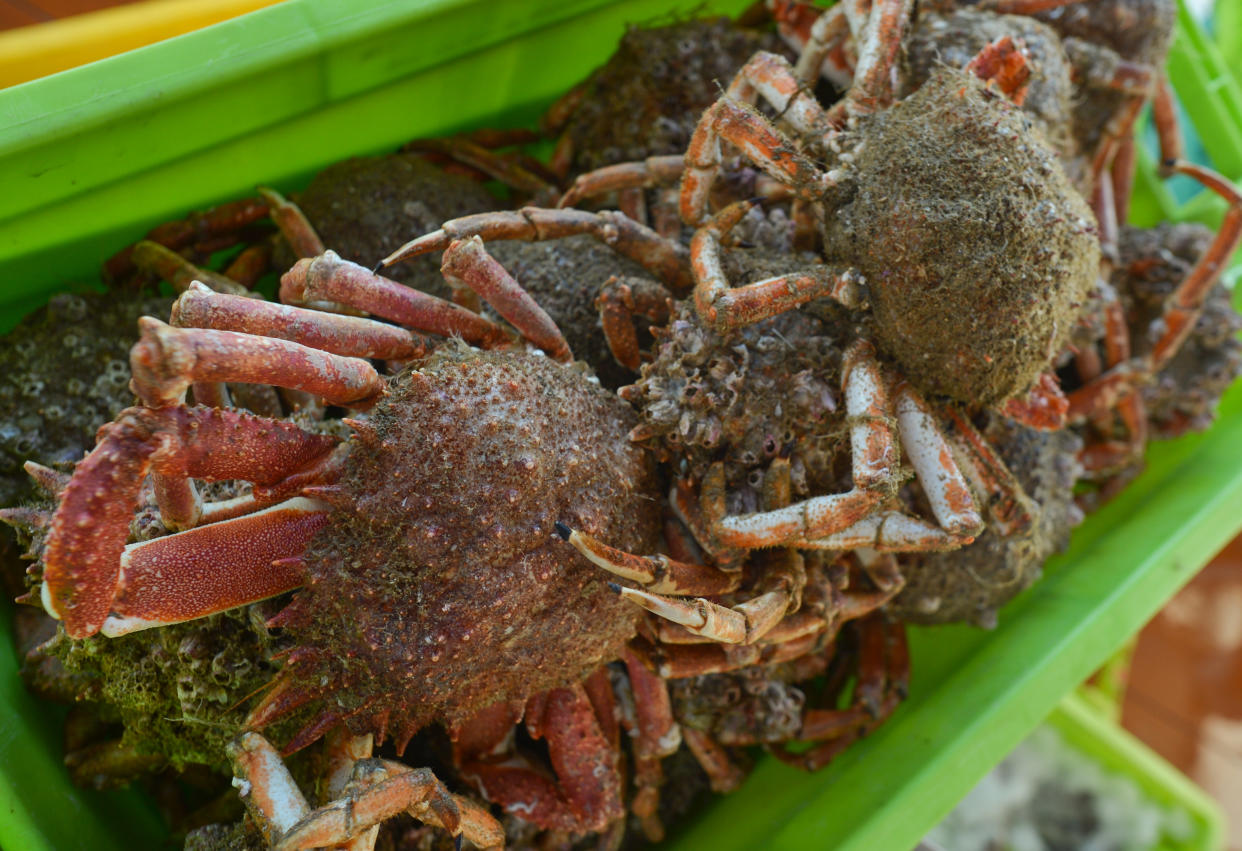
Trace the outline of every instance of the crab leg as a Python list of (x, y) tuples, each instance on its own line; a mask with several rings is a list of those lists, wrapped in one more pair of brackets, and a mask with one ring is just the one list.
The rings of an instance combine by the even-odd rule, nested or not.
[(1041, 374), (1036, 380), (1025, 397), (1014, 397), (1007, 400), (997, 409), (1001, 414), (1028, 427), (1040, 430), (1054, 431), (1064, 427), (1070, 406), (1070, 402), (1061, 390), (1059, 382), (1055, 375), (1046, 372)]
[(989, 0), (981, 5), (999, 14), (1031, 15), (1083, 2), (1083, 0)]
[(309, 221), (299, 207), (286, 199), (278, 192), (266, 187), (259, 187), (257, 191), (268, 204), (269, 214), (296, 255), (301, 258), (317, 256), (325, 251), (325, 246)]
[(594, 304), (600, 314), (601, 326), (613, 357), (622, 366), (633, 371), (638, 371), (642, 359), (634, 319), (636, 313), (646, 317), (655, 325), (666, 324), (671, 312), (671, 297), (664, 285), (645, 279), (630, 279), (624, 282), (614, 274), (601, 287)]
[(687, 726), (683, 728), (683, 734), (687, 745), (697, 761), (707, 775), (712, 791), (717, 794), (727, 794), (739, 788), (746, 777), (745, 773), (732, 762), (724, 748), (705, 732)]
[(627, 677), (633, 699), (630, 707), (621, 707), (620, 720), (633, 739), (634, 761), (633, 781), (636, 791), (630, 802), (630, 810), (639, 821), (648, 840), (656, 843), (664, 838), (665, 832), (658, 813), (660, 793), (664, 778), (661, 760), (677, 751), (683, 742), (681, 729), (674, 717), (666, 681), (649, 670), (633, 652), (627, 649), (624, 655)]
[(503, 317), (516, 327), (523, 336), (555, 360), (565, 362), (573, 359), (568, 344), (554, 321), (498, 262), (488, 254), (478, 236), (460, 240), (454, 240), (444, 252), (441, 267), (442, 275), (452, 284), (463, 284), (486, 301)]
[[(801, 604), (801, 595), (806, 583), (805, 569), (800, 555), (790, 549), (770, 554), (764, 561), (763, 571), (752, 598), (728, 608), (700, 597), (693, 600), (677, 600), (639, 590), (627, 589), (610, 582), (610, 588), (648, 611), (680, 625), (690, 633), (727, 644), (753, 644), (765, 638), (791, 610), (796, 610)], [(774, 464), (777, 474), (768, 476), (769, 480), (781, 480), (779, 472), (783, 470), (785, 489), (777, 485), (764, 488), (774, 500), (765, 504), (783, 506), (788, 504), (788, 463)], [(720, 571), (715, 571), (721, 577), (732, 576)], [(674, 590), (678, 594), (688, 593)]]
[[(779, 644), (803, 638), (824, 631), (825, 621), (822, 615), (804, 609), (788, 614), (774, 627), (756, 642), (762, 645)], [(671, 621), (661, 619), (656, 625), (655, 636), (661, 645), (697, 645), (710, 644), (713, 640)]]
[(174, 328), (149, 316), (139, 319), (141, 338), (131, 350), (132, 387), (147, 405), (154, 407), (179, 403), (189, 386), (196, 381), (264, 383), (312, 392), (335, 404), (359, 406), (369, 405), (385, 392), (386, 382), (365, 360), (337, 356), (288, 341), (229, 331)]
[(994, 529), (1002, 536), (1022, 534), (1032, 526), (1037, 509), (1007, 466), (969, 420), (954, 406), (944, 406), (944, 411), (955, 427), (953, 445), (958, 451), (965, 471), (981, 493), (989, 495), (987, 509)]
[[(351, 791), (357, 763), (373, 756), (374, 738), (373, 734), (353, 735), (345, 725), (339, 725), (327, 733), (324, 740), (324, 751), (327, 763), (324, 772), (328, 801), (345, 797)], [(373, 851), (378, 836), (380, 825), (376, 824), (364, 833), (359, 834), (347, 843), (339, 847), (341, 851)]]
[(1025, 100), (1032, 72), (1030, 65), (1021, 48), (1008, 36), (1003, 36), (981, 49), (970, 61), (964, 69), (990, 84), (994, 84), (1015, 106), (1021, 106)]
[(1120, 363), (1077, 390), (1070, 397), (1070, 413), (1073, 418), (1094, 416), (1111, 408), (1118, 396), (1128, 393), (1135, 382), (1150, 378), (1167, 365), (1193, 330), (1208, 295), (1242, 238), (1242, 193), (1229, 181), (1213, 170), (1175, 158), (1182, 147), (1167, 81), (1162, 76), (1158, 81), (1153, 110), (1164, 156), (1163, 171), (1167, 174), (1183, 174), (1194, 178), (1228, 202), (1229, 206), (1214, 240), (1166, 300), (1162, 317), (1152, 326), (1153, 342), (1149, 355)]
[(224, 271), (225, 277), (245, 288), (251, 289), (266, 272), (270, 265), (272, 252), (270, 243), (262, 242), (244, 248), (229, 264)]
[(446, 249), (452, 241), (477, 236), (489, 241), (502, 240), (543, 241), (582, 234), (592, 235), (623, 255), (644, 266), (660, 280), (674, 288), (688, 288), (690, 281), (683, 248), (677, 243), (615, 211), (594, 213), (576, 210), (527, 207), (517, 211), (503, 211), (471, 215), (445, 222), (440, 229), (408, 242), (380, 262), (380, 269), (417, 255)]
[[(442, 155), (455, 162), (469, 166), (511, 188), (530, 195), (540, 203), (551, 200), (555, 196), (556, 188), (540, 176), (469, 138), (459, 137), (420, 139), (402, 145), (402, 152), (433, 153)], [(500, 140), (507, 145), (509, 140)]]
[(610, 587), (624, 598), (661, 617), (680, 624), (690, 631), (723, 643), (738, 644), (751, 644), (774, 627), (785, 614), (790, 602), (790, 593), (786, 590), (770, 591), (729, 609), (699, 597), (689, 601), (660, 596), (610, 583)]
[(651, 591), (661, 593), (718, 595), (736, 590), (741, 580), (740, 574), (723, 572), (711, 566), (677, 561), (663, 554), (651, 556), (636, 556), (606, 545), (584, 532), (572, 529), (557, 521), (556, 532), (591, 562), (622, 578), (643, 584)]
[(389, 760), (364, 759), (356, 762), (345, 797), (311, 811), (275, 749), (261, 735), (248, 731), (228, 746), (242, 800), (274, 851), (297, 851), (341, 844), (369, 831), (371, 827), (404, 810), (423, 822), (463, 835), (481, 849), (502, 846), (505, 836), (499, 824), (483, 809), (464, 797), (452, 795), (429, 769), (414, 769)]
[(658, 759), (670, 755), (678, 750), (682, 740), (680, 727), (674, 719), (666, 680), (651, 672), (632, 651), (626, 650), (623, 658), (634, 696), (638, 734), (636, 748), (642, 756)]
[[(835, 171), (823, 172), (782, 133), (774, 128), (762, 115), (749, 106), (725, 96), (707, 108), (696, 127), (685, 156), (686, 167), (681, 186), (679, 206), (683, 221), (692, 226), (700, 224), (707, 218), (711, 189), (722, 166), (721, 140), (733, 144), (765, 172), (779, 182), (791, 187), (795, 197), (810, 201), (818, 201), (829, 188), (837, 184), (841, 176)], [(776, 62), (784, 62), (783, 58), (761, 53)]]
[[(796, 77), (806, 85), (813, 85), (821, 73), (845, 89), (853, 79), (853, 65), (846, 62), (840, 52), (849, 35), (849, 27), (845, 12), (846, 3), (839, 3), (827, 9), (804, 2), (789, 0), (768, 0), (781, 37), (800, 54), (795, 70)], [(825, 67), (830, 58), (832, 63)]]
[(691, 242), (691, 257), (695, 283), (694, 299), (696, 311), (703, 320), (722, 332), (754, 323), (790, 310), (817, 298), (828, 296), (844, 301), (861, 279), (854, 269), (824, 265), (803, 273), (780, 276), (737, 287), (730, 286), (721, 256), (721, 244), (725, 235), (754, 204), (745, 200), (726, 207), (709, 222), (697, 230)]
[(804, 712), (803, 725), (798, 738), (805, 741), (826, 741), (818, 747), (796, 754), (781, 748), (773, 749), (774, 754), (783, 761), (808, 771), (814, 771), (825, 766), (849, 745), (888, 717), (906, 696), (909, 674), (909, 657), (904, 627), (901, 623), (887, 624), (879, 614), (860, 621), (858, 628), (860, 632), (859, 672), (853, 705), (843, 710), (808, 709)]
[(1163, 368), (1179, 349), (1191, 332), (1201, 312), (1205, 300), (1242, 238), (1242, 194), (1234, 185), (1212, 170), (1181, 160), (1174, 160), (1165, 164), (1169, 172), (1193, 177), (1230, 203), (1221, 226), (1214, 240), (1166, 301), (1159, 331), (1163, 331), (1154, 342), (1151, 354), (1151, 370), (1153, 374)]
[[(874, 0), (859, 45), (853, 84), (842, 100), (829, 111), (829, 120), (837, 127), (848, 117), (871, 113), (890, 102), (893, 97), (893, 71), (902, 44), (904, 31), (910, 19), (913, 0)], [(846, 15), (851, 11), (847, 2)]]
[(557, 777), (555, 782), (518, 760), (510, 759), (503, 763), (472, 762), (462, 766), (462, 772), (474, 778), (488, 799), (498, 803), (508, 811), (542, 827), (579, 833), (590, 830), (602, 830), (610, 823), (624, 816), (616, 751), (611, 748), (590, 700), (581, 684), (570, 687), (554, 689), (532, 700), (527, 707), (527, 727), (533, 738), (547, 738), (549, 756)]
[[(248, 198), (223, 204), (203, 212), (194, 213), (184, 219), (162, 224), (148, 232), (145, 238), (175, 251), (201, 241), (236, 232), (268, 215), (267, 205), (256, 199)], [(135, 246), (129, 246), (104, 262), (103, 273), (106, 280), (115, 281), (128, 277), (135, 271), (131, 256)]]
[(571, 207), (587, 198), (624, 189), (647, 188), (669, 185), (680, 178), (684, 169), (684, 158), (682, 154), (654, 156), (638, 162), (629, 162), (606, 166), (579, 176), (555, 205), (559, 208)]
[(870, 548), (882, 552), (913, 552), (954, 550), (971, 543), (975, 537), (968, 535), (957, 535), (946, 531), (938, 526), (896, 510), (873, 513), (844, 529), (829, 535), (798, 539), (791, 544), (800, 548), (815, 549), (844, 550), (859, 548)]
[(718, 517), (713, 524), (714, 535), (724, 544), (748, 549), (785, 544), (810, 538), (819, 538), (849, 528), (871, 514), (892, 486), (898, 471), (898, 453), (892, 425), (893, 413), (873, 347), (865, 341), (859, 341), (850, 347), (843, 360), (844, 392), (849, 420), (854, 487), (850, 492), (813, 497), (784, 508), (744, 515), (723, 516), (723, 467), (718, 464), (712, 467), (702, 487), (719, 493), (711, 512)]
[(257, 336), (283, 339), (340, 356), (394, 360), (407, 360), (424, 356), (429, 348), (426, 341), (399, 327), (359, 317), (346, 316), (212, 292), (209, 288), (193, 281), (172, 306), (170, 325), (181, 328), (199, 328), (240, 332)]
[(174, 251), (154, 241), (142, 240), (133, 246), (131, 257), (133, 263), (139, 269), (152, 273), (171, 284), (176, 291), (184, 292), (192, 281), (200, 282), (216, 292), (240, 295), (249, 294), (247, 288), (226, 276), (197, 266)]
[(982, 521), (969, 490), (930, 408), (908, 383), (902, 382), (896, 390), (896, 407), (898, 428), (903, 448), (913, 467), (939, 525), (950, 534), (974, 537), (982, 528)]
[(324, 301), (342, 303), (413, 329), (447, 336), (458, 335), (470, 344), (488, 348), (508, 343), (508, 338), (502, 328), (472, 311), (382, 277), (353, 262), (342, 259), (334, 251), (326, 251), (321, 256), (300, 259), (281, 279), (280, 299), (288, 304)]

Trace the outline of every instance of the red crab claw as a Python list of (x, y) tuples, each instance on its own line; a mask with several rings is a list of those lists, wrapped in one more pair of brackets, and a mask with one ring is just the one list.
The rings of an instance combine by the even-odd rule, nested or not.
[(259, 485), (273, 485), (321, 459), (339, 442), (335, 438), (307, 433), (292, 424), (228, 410), (175, 406), (160, 408), (129, 408), (100, 430), (96, 448), (79, 463), (54, 514), (44, 556), (43, 603), (49, 613), (63, 620), (69, 636), (80, 639), (101, 631), (113, 612), (121, 619), (106, 635), (190, 619), (279, 593), (300, 584), (294, 564), (279, 561), (297, 555), (326, 519), (322, 504), (308, 499), (293, 499), (253, 514), (126, 546), (130, 524), (145, 476), (153, 469), (165, 475), (212, 479), (243, 479)]
[(1062, 391), (1056, 377), (1048, 373), (1043, 373), (1038, 378), (1025, 397), (1008, 399), (999, 409), (1000, 413), (1024, 425), (1038, 430), (1055, 431), (1065, 426), (1069, 409), (1069, 401)]
[(982, 49), (968, 64), (965, 70), (973, 73), (990, 86), (994, 86), (1010, 99), (1015, 106), (1021, 106), (1025, 100), (1032, 71), (1022, 43), (1016, 42), (1009, 36), (1002, 36)]
[[(521, 707), (498, 703), (455, 730), (455, 749), (462, 773), (473, 780), (488, 800), (501, 804), (505, 810), (541, 827), (578, 833), (601, 830), (626, 814), (621, 801), (621, 782), (616, 748), (604, 726), (614, 726), (611, 705), (604, 714), (597, 710), (582, 684), (566, 688), (558, 688), (535, 696), (525, 705), (526, 727), (532, 738), (547, 740), (549, 758), (557, 779), (553, 780), (519, 754), (508, 750), (509, 732), (522, 714)], [(605, 725), (600, 714), (606, 715), (610, 723)]]

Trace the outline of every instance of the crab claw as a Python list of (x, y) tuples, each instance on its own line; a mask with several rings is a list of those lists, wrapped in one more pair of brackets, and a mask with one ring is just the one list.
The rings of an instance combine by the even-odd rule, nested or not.
[[(172, 407), (127, 409), (100, 430), (96, 447), (77, 467), (53, 516), (44, 556), (42, 600), (50, 615), (63, 620), (69, 636), (80, 639), (99, 632), (115, 609), (129, 618), (123, 631), (198, 617), (297, 586), (291, 571), (275, 569), (270, 563), (283, 555), (295, 555), (323, 521), (322, 505), (309, 499), (293, 500), (251, 515), (127, 546), (130, 524), (145, 476), (153, 468), (166, 475), (215, 479), (242, 479), (259, 484), (275, 484), (332, 451), (337, 439), (306, 433), (296, 426), (225, 409)], [(254, 568), (263, 579), (247, 579), (244, 571)], [(300, 527), (300, 534), (276, 534), (277, 525), (286, 533)]]
[(1008, 399), (998, 410), (1001, 414), (1019, 423), (1038, 430), (1051, 431), (1059, 430), (1065, 426), (1069, 409), (1069, 401), (1063, 393), (1055, 376), (1049, 373), (1042, 373), (1033, 385), (1025, 397)]

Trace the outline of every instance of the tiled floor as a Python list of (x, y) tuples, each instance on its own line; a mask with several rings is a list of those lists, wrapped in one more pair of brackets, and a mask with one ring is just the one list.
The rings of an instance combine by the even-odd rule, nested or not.
[(1221, 802), (1231, 821), (1230, 849), (1242, 849), (1242, 537), (1234, 542), (1162, 610), (1141, 634), (1134, 658), (1123, 713), (1123, 724), (1182, 770)]

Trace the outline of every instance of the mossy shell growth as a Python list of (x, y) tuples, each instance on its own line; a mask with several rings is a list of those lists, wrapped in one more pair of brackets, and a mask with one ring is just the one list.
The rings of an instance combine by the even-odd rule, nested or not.
[(1055, 154), (1019, 110), (972, 75), (942, 67), (912, 96), (862, 122), (855, 134), (855, 173), (841, 204), (825, 218), (825, 242), (829, 255), (857, 265), (870, 288), (877, 342), (923, 391), (990, 405), (1023, 393), (1063, 346), (1098, 272), (1099, 252), (1094, 216), (1064, 175)]

